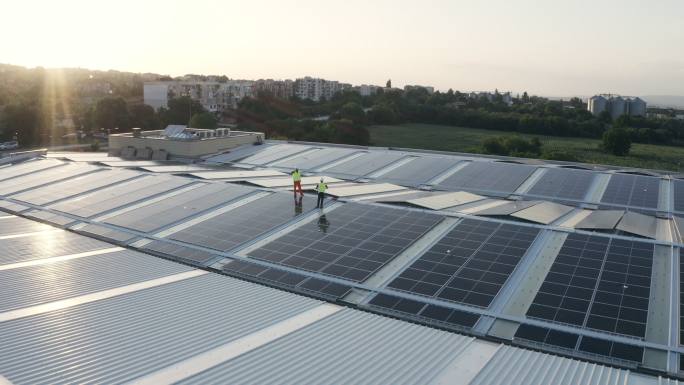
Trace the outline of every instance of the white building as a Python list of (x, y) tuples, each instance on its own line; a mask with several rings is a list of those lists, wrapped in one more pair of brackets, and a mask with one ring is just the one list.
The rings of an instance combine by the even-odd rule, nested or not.
[(294, 90), (294, 94), (301, 99), (309, 99), (314, 101), (318, 101), (322, 99), (329, 99), (336, 94), (343, 91), (351, 88), (351, 84), (342, 83), (335, 81), (331, 81), (319, 78), (306, 77), (295, 79)]
[(595, 116), (599, 116), (603, 111), (608, 111), (613, 119), (615, 119), (622, 115), (639, 116), (646, 116), (647, 105), (645, 101), (637, 97), (622, 97), (618, 95), (605, 94), (601, 95), (595, 95), (588, 100), (587, 109)]
[(187, 96), (199, 102), (207, 110), (213, 112), (220, 112), (229, 108), (235, 108), (240, 100), (245, 97), (254, 95), (254, 82), (245, 80), (229, 80), (224, 82), (220, 81), (174, 81), (146, 82), (143, 89), (144, 99), (144, 103), (151, 106), (156, 109), (163, 107), (168, 107), (168, 101), (173, 98)]
[(352, 88), (356, 91), (362, 96), (370, 96), (375, 94), (378, 90), (382, 88), (383, 87), (372, 85), (368, 85), (365, 84)]
[(294, 81), (288, 79), (284, 80), (261, 79), (254, 82), (254, 92), (263, 91), (269, 92), (269, 93), (278, 98), (287, 99), (291, 98), (294, 94)]

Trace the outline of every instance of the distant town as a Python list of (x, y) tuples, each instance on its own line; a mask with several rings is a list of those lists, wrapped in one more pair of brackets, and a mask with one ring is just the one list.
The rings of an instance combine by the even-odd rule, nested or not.
[[(156, 74), (80, 69), (57, 69), (29, 68), (0, 64), (0, 151), (49, 145), (89, 143), (95, 148), (106, 146), (109, 134), (129, 132), (135, 128), (143, 130), (162, 130), (166, 127), (180, 125), (201, 130), (224, 128), (261, 133), (267, 139), (422, 148), (561, 160), (629, 164), (635, 166), (652, 166), (664, 169), (680, 169), (681, 163), (671, 149), (684, 146), (684, 110), (669, 107), (649, 106), (643, 97), (600, 92), (591, 97), (550, 98), (498, 89), (481, 91), (437, 90), (433, 85), (413, 84), (397, 87), (390, 78), (376, 84), (353, 84), (310, 76), (293, 79), (232, 79), (226, 76), (192, 74), (176, 77)], [(663, 151), (640, 145), (672, 145), (665, 160)], [(560, 142), (560, 138), (576, 138), (571, 146)], [(632, 149), (647, 153), (628, 157)], [(420, 143), (416, 138), (430, 138)]]

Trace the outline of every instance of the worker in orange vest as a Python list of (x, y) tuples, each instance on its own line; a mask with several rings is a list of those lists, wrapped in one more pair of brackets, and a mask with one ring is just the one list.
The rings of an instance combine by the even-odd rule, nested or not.
[(304, 197), (303, 196), (303, 191), (301, 185), (301, 172), (297, 169), (295, 169), (291, 174), (293, 179), (294, 187), (294, 194), (296, 199), (297, 190), (298, 192), (299, 190), (300, 196)]

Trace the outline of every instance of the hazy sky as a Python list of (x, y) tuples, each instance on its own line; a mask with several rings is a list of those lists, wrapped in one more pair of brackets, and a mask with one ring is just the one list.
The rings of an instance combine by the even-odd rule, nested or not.
[(414, 0), (321, 0), (309, 1), (273, 0), (215, 1), (134, 0), (99, 1), (55, 0), (47, 1), (3, 0), (0, 27), (0, 62), (29, 66), (93, 68), (180, 75), (188, 73), (224, 74), (232, 78), (292, 78), (309, 75), (353, 83), (383, 84), (390, 77), (394, 85), (415, 84), (433, 85), (439, 89), (523, 91), (552, 96), (578, 95), (611, 92), (629, 95), (666, 94), (684, 95), (684, 0)]

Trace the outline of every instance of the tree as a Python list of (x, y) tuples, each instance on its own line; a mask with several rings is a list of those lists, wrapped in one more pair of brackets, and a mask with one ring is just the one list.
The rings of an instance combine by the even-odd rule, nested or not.
[(94, 114), (94, 122), (97, 128), (111, 129), (118, 128), (125, 129), (130, 128), (128, 111), (126, 103), (124, 99), (120, 97), (106, 97), (98, 101), (95, 107)]
[(624, 128), (615, 127), (606, 131), (603, 135), (603, 139), (602, 146), (604, 150), (618, 156), (625, 156), (629, 153), (631, 146), (631, 140), (629, 132)]
[(500, 137), (491, 137), (483, 140), (483, 147), (484, 153), (488, 154), (499, 155), (508, 155), (508, 150)]
[(8, 105), (4, 110), (0, 122), (0, 129), (3, 139), (8, 140), (12, 140), (16, 133), (19, 144), (23, 146), (40, 144), (42, 140), (41, 135), (41, 122), (39, 113), (35, 107), (23, 104)]
[(339, 115), (341, 119), (346, 119), (351, 121), (356, 124), (363, 124), (365, 121), (365, 113), (360, 105), (354, 102), (350, 102), (345, 104), (344, 104), (340, 110)]
[(522, 102), (525, 103), (526, 103), (530, 102), (530, 98), (527, 92), (528, 91), (524, 91), (522, 98)]
[(390, 78), (389, 80), (387, 80), (386, 84), (386, 88), (392, 88), (392, 83)]
[(206, 112), (206, 109), (197, 101), (183, 95), (183, 97), (173, 98), (168, 101), (168, 108), (161, 110), (160, 108), (160, 117), (164, 126), (171, 124), (188, 125), (193, 114)]
[(215, 129), (219, 126), (216, 118), (214, 114), (207, 112), (202, 113), (194, 114), (190, 121), (190, 127), (194, 128), (209, 129)]
[(136, 127), (141, 128), (147, 130), (153, 130), (161, 128), (161, 124), (157, 115), (155, 111), (151, 106), (143, 104), (137, 104), (129, 107), (130, 123), (131, 127)]
[(395, 124), (397, 121), (397, 117), (396, 113), (392, 108), (385, 104), (375, 105), (369, 113), (370, 120), (376, 124)]

